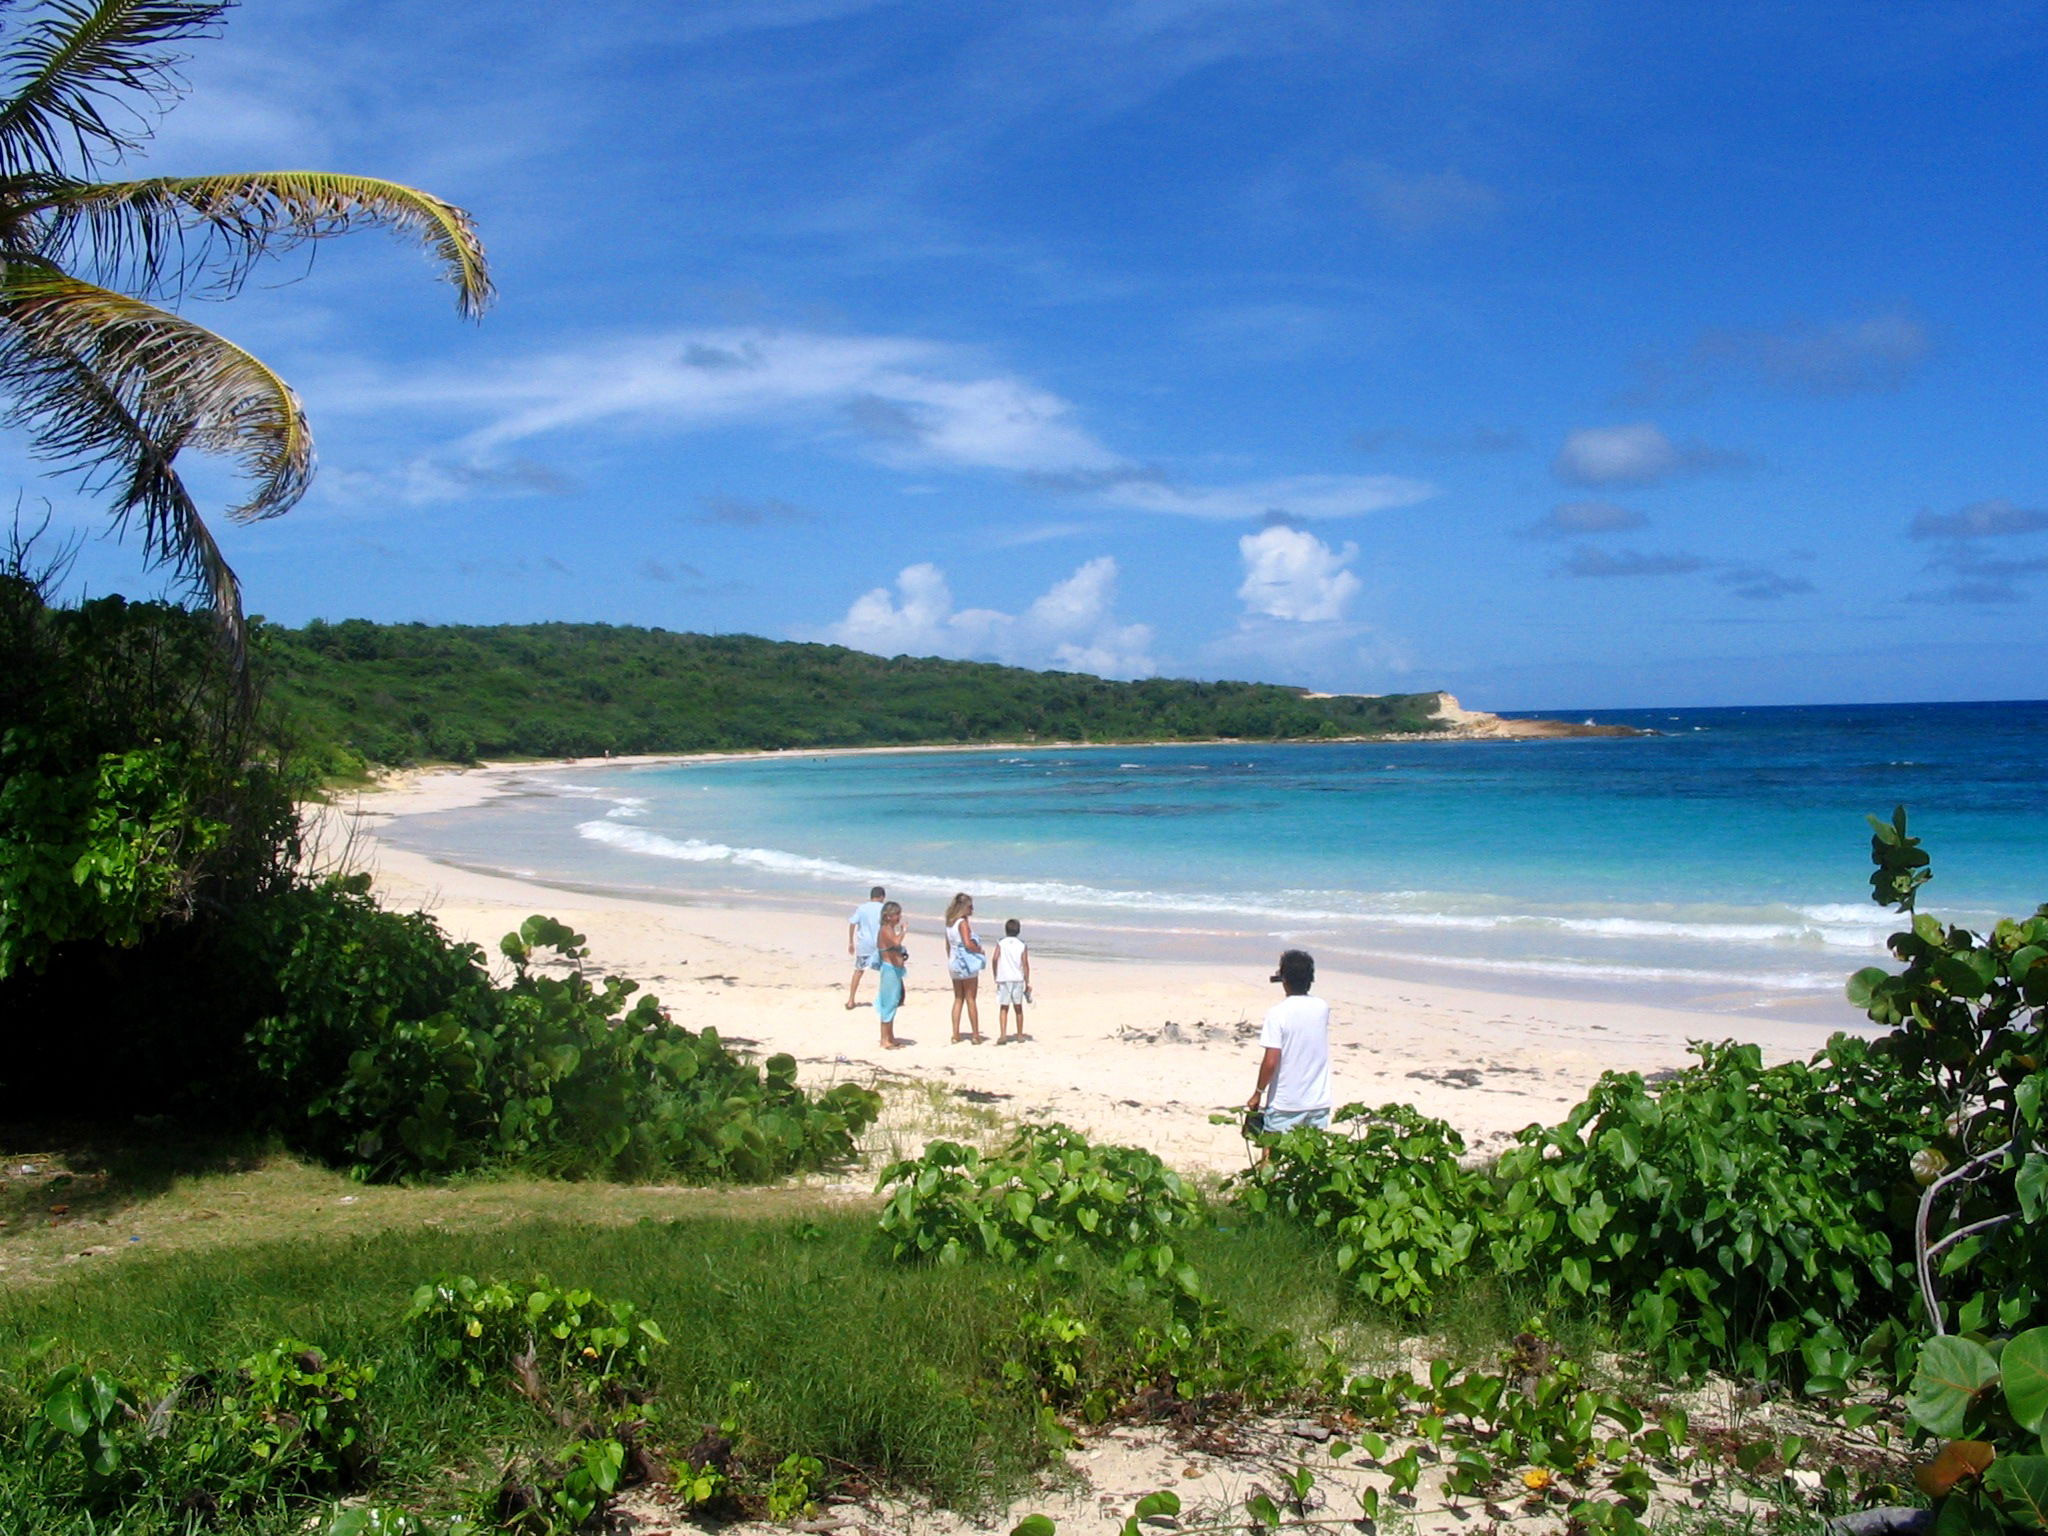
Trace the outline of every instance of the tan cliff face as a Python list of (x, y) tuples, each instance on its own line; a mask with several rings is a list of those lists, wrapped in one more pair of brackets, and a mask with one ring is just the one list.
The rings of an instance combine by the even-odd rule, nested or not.
[[(1634, 737), (1658, 733), (1622, 725), (1608, 725), (1553, 719), (1529, 718), (1508, 719), (1489, 712), (1465, 709), (1454, 694), (1441, 690), (1435, 695), (1437, 704), (1431, 718), (1442, 727), (1428, 739), (1480, 739), (1527, 740), (1587, 737)], [(1345, 695), (1303, 690), (1304, 698), (1366, 697), (1370, 695)]]
[(1548, 719), (1507, 719), (1493, 713), (1465, 709), (1449, 692), (1438, 692), (1434, 718), (1448, 727), (1443, 734), (1466, 738), (1523, 739), (1550, 739), (1570, 737), (1629, 737), (1649, 734), (1634, 727)]

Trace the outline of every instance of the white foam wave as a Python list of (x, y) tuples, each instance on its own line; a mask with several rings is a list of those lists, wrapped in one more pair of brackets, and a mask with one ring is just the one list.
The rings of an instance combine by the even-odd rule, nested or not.
[(1419, 910), (1405, 904), (1430, 900), (1428, 892), (1398, 892), (1352, 904), (1333, 904), (1330, 892), (1283, 892), (1280, 900), (1133, 889), (1119, 891), (1071, 882), (947, 876), (868, 867), (771, 848), (742, 846), (694, 838), (679, 839), (606, 817), (577, 825), (582, 837), (634, 854), (704, 865), (720, 865), (831, 884), (879, 882), (907, 891), (940, 894), (966, 889), (981, 896), (1059, 907), (1264, 920), (1291, 924), (1338, 923), (1421, 931), (1558, 933), (1616, 940), (1664, 940), (1717, 945), (1806, 946), (1877, 951), (1886, 931), (1863, 923), (1830, 922), (1810, 913), (1789, 911), (1782, 920), (1739, 921), (1443, 910), (1439, 904)]
[(1841, 976), (1830, 973), (1786, 973), (1730, 972), (1688, 968), (1581, 962), (1558, 958), (1536, 959), (1488, 958), (1385, 951), (1340, 951), (1387, 960), (1467, 970), (1599, 980), (1643, 981), (1668, 985), (1681, 984), (1756, 988), (1779, 991), (1836, 991), (1842, 986)]

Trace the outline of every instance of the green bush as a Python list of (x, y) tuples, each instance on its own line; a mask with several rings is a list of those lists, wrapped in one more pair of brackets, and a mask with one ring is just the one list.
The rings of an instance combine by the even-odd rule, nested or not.
[(1922, 1084), (1942, 1123), (1914, 1163), (1925, 1190), (1914, 1216), (1917, 1269), (1927, 1327), (1942, 1332), (1947, 1308), (1962, 1331), (2016, 1330), (2048, 1322), (2048, 905), (2026, 919), (2001, 921), (1985, 936), (1915, 911), (1917, 890), (1930, 876), (1929, 861), (1899, 808), (1888, 822), (1872, 817), (1873, 898), (1908, 915), (1910, 925), (1888, 941), (1903, 971), (1866, 968), (1849, 979), (1848, 998), (1892, 1030), (1875, 1048)]
[(1192, 1188), (1152, 1153), (1134, 1147), (1095, 1145), (1062, 1124), (1024, 1125), (1009, 1144), (994, 1157), (949, 1141), (933, 1141), (919, 1158), (900, 1161), (882, 1170), (877, 1187), (890, 1192), (879, 1225), (894, 1256), (957, 1264), (973, 1253), (1002, 1262), (1032, 1262), (1042, 1257), (1057, 1265), (1069, 1264), (1076, 1249), (1107, 1256), (1120, 1265), (1167, 1277), (1184, 1268), (1172, 1244), (1176, 1231), (1202, 1220), (1202, 1204)]
[(208, 619), (175, 607), (108, 597), (65, 610), (45, 604), (40, 576), (24, 568), (21, 548), (0, 563), (0, 980), (46, 969), (62, 946), (78, 943), (133, 948), (151, 929), (280, 884), (297, 846), (291, 792), (251, 703), (233, 678)]
[(1571, 1309), (1589, 1304), (1623, 1319), (1661, 1367), (1682, 1377), (1725, 1364), (1759, 1377), (1785, 1373), (1810, 1390), (1838, 1392), (1905, 1309), (1911, 1188), (1905, 1169), (1941, 1126), (1897, 1061), (1841, 1035), (1811, 1062), (1764, 1067), (1755, 1046), (1697, 1046), (1700, 1063), (1655, 1086), (1635, 1074), (1607, 1074), (1560, 1125), (1530, 1128), (1489, 1168), (1465, 1168), (1456, 1132), (1403, 1106), (1340, 1111), (1348, 1135), (1299, 1128), (1272, 1141), (1270, 1163), (1237, 1181), (1236, 1197), (1246, 1208), (1285, 1215), (1323, 1232), (1354, 1295), (1411, 1320), (1445, 1301), (1471, 1274), (1489, 1271)]
[[(375, 1178), (437, 1174), (488, 1165), (521, 1165), (568, 1175), (758, 1181), (843, 1160), (880, 1109), (873, 1091), (845, 1083), (813, 1098), (796, 1086), (794, 1059), (776, 1054), (758, 1068), (733, 1055), (712, 1031), (693, 1032), (673, 1024), (655, 1000), (621, 977), (595, 982), (583, 971), (584, 939), (551, 919), (535, 916), (500, 946), (516, 972), (509, 985), (493, 985), (474, 946), (453, 945), (425, 915), (385, 913), (357, 878), (294, 894), (275, 905), (251, 942), (275, 955), (276, 1005), (250, 1033), (254, 1059), (278, 1105), (278, 1129), (296, 1144)], [(567, 974), (549, 975), (535, 969), (535, 950), (551, 951)]]
[(1406, 1318), (1420, 1316), (1465, 1273), (1472, 1261), (1491, 1193), (1485, 1176), (1462, 1166), (1465, 1143), (1450, 1126), (1398, 1103), (1373, 1110), (1354, 1103), (1337, 1110), (1332, 1122), (1349, 1130), (1337, 1135), (1304, 1126), (1267, 1140), (1270, 1162), (1235, 1182), (1240, 1201), (1250, 1211), (1280, 1213), (1324, 1233), (1333, 1246), (1337, 1268), (1358, 1297)]
[(98, 1512), (117, 1513), (142, 1505), (202, 1520), (305, 1493), (344, 1491), (357, 1485), (367, 1464), (362, 1396), (376, 1377), (372, 1369), (329, 1360), (301, 1340), (285, 1339), (225, 1370), (196, 1370), (174, 1360), (162, 1380), (140, 1389), (86, 1365), (68, 1365), (35, 1387), (20, 1434), (21, 1466), (44, 1498)]
[(1698, 1046), (1699, 1064), (1653, 1090), (1636, 1074), (1607, 1074), (1559, 1126), (1527, 1131), (1494, 1167), (1503, 1194), (1491, 1224), (1490, 1258), (1501, 1274), (1537, 1283), (1559, 1302), (1585, 1298), (1627, 1314), (1638, 1336), (1665, 1368), (1683, 1375), (1726, 1362), (1757, 1378), (1783, 1373), (1812, 1391), (1840, 1392), (1860, 1357), (1856, 1345), (1905, 1310), (1910, 1157), (1940, 1128), (1906, 1073), (1853, 1037), (1837, 1036), (1815, 1061), (1764, 1067), (1754, 1045)]

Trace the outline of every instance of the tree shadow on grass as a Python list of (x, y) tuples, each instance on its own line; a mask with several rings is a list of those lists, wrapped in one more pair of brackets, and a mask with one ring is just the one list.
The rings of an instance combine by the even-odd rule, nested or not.
[(245, 1134), (210, 1136), (162, 1126), (140, 1125), (117, 1129), (68, 1121), (0, 1125), (0, 1216), (13, 1231), (26, 1226), (88, 1220), (104, 1221), (123, 1211), (163, 1195), (184, 1178), (254, 1171), (283, 1150), (274, 1139)]

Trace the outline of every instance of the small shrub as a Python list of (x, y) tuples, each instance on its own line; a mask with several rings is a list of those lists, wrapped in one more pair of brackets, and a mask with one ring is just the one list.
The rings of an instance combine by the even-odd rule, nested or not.
[(1239, 1200), (1251, 1211), (1281, 1213), (1324, 1232), (1333, 1246), (1336, 1264), (1351, 1290), (1363, 1300), (1405, 1317), (1419, 1316), (1469, 1268), (1481, 1233), (1480, 1221), (1490, 1193), (1485, 1176), (1462, 1167), (1463, 1139), (1447, 1124), (1398, 1103), (1373, 1110), (1354, 1103), (1337, 1111), (1332, 1122), (1349, 1129), (1342, 1135), (1302, 1126), (1270, 1140), (1270, 1161), (1235, 1182)]
[(196, 1370), (174, 1363), (163, 1383), (141, 1389), (83, 1365), (67, 1366), (48, 1377), (34, 1394), (34, 1408), (22, 1434), (23, 1449), (52, 1479), (55, 1496), (95, 1511), (116, 1512), (151, 1504), (209, 1517), (296, 1494), (345, 1490), (357, 1483), (366, 1462), (362, 1394), (374, 1379), (373, 1369), (329, 1361), (302, 1340), (285, 1339), (227, 1369)]
[(1204, 1208), (1192, 1188), (1153, 1154), (1138, 1148), (1096, 1145), (1062, 1124), (1027, 1125), (994, 1157), (946, 1140), (931, 1143), (920, 1158), (900, 1161), (882, 1170), (877, 1187), (890, 1191), (879, 1225), (894, 1257), (956, 1264), (975, 1254), (1001, 1262), (1033, 1262), (1042, 1258), (1063, 1267), (1080, 1251), (1093, 1251), (1121, 1267), (1196, 1284), (1172, 1245), (1175, 1232), (1202, 1219)]
[(632, 1302), (604, 1300), (581, 1288), (558, 1289), (542, 1276), (522, 1291), (500, 1281), (481, 1282), (462, 1274), (422, 1285), (415, 1292), (407, 1318), (434, 1356), (459, 1370), (473, 1388), (490, 1376), (510, 1376), (518, 1359), (553, 1382), (585, 1381), (599, 1387), (636, 1382), (648, 1368), (651, 1348), (668, 1342), (654, 1320), (637, 1316)]
[(620, 1484), (626, 1460), (626, 1447), (615, 1437), (577, 1439), (558, 1457), (532, 1459), (509, 1466), (493, 1498), (489, 1514), (495, 1529), (517, 1536), (565, 1536), (593, 1525), (608, 1507)]

